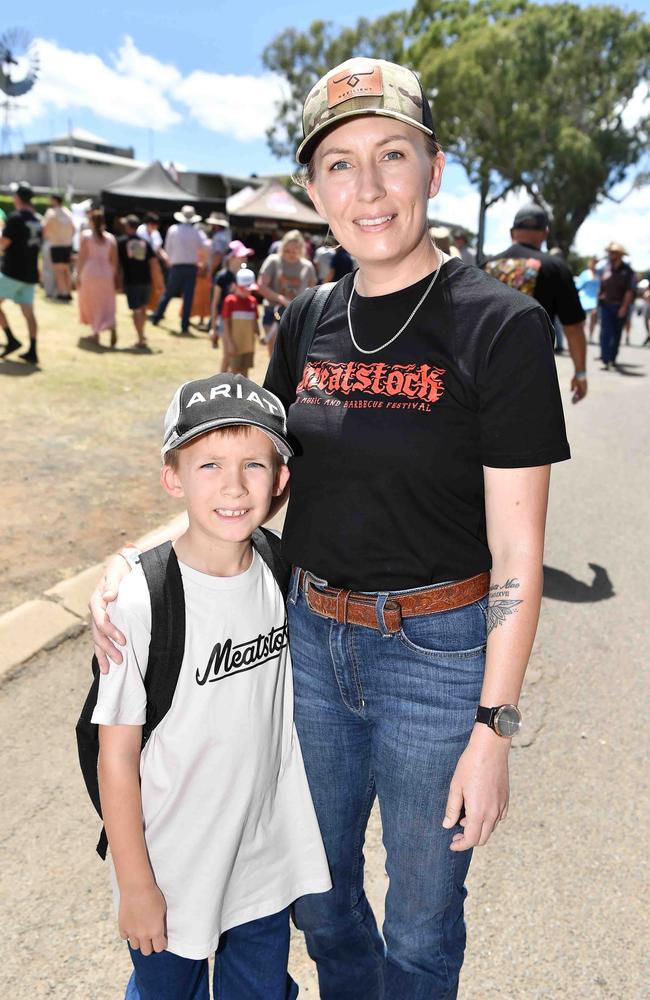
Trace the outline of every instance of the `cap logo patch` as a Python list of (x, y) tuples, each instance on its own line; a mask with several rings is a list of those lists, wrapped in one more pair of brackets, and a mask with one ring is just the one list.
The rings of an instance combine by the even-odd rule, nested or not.
[(371, 70), (350, 72), (345, 70), (343, 75), (329, 78), (327, 82), (328, 107), (332, 108), (347, 100), (354, 98), (366, 96), (383, 96), (384, 92), (381, 68), (377, 66)]

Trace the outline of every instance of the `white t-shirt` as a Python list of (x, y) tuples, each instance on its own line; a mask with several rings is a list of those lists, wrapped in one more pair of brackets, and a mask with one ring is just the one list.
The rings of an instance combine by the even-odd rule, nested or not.
[[(168, 950), (181, 957), (203, 959), (216, 949), (222, 931), (279, 911), (301, 895), (329, 890), (331, 881), (293, 721), (293, 689), (284, 602), (270, 570), (255, 551), (250, 569), (235, 577), (209, 576), (180, 563), (186, 602), (185, 654), (171, 709), (149, 738), (140, 758), (141, 792), (145, 838), (154, 875), (167, 903)], [(146, 697), (144, 686), (151, 625), (150, 595), (140, 565), (123, 582), (111, 618), (127, 639), (125, 664), (101, 676), (93, 723), (141, 725), (145, 719)], [(119, 905), (118, 887), (113, 878), (115, 905)]]
[(141, 223), (136, 230), (136, 235), (147, 242), (151, 247), (156, 255), (163, 245), (163, 239), (158, 229), (154, 229), (150, 231), (145, 223)]

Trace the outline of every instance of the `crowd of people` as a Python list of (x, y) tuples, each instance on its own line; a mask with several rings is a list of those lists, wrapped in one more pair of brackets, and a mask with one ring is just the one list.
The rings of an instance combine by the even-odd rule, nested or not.
[[(101, 334), (108, 333), (108, 346), (117, 347), (116, 295), (124, 292), (136, 335), (135, 350), (149, 351), (145, 325), (159, 326), (172, 300), (180, 297), (180, 335), (188, 335), (191, 325), (208, 334), (213, 348), (222, 347), (221, 371), (244, 372), (252, 365), (256, 342), (266, 344), (271, 355), (280, 319), (288, 304), (304, 290), (320, 283), (337, 281), (353, 269), (353, 260), (345, 249), (295, 229), (277, 236), (256, 275), (249, 265), (255, 251), (233, 236), (227, 217), (213, 211), (205, 220), (188, 204), (176, 212), (163, 238), (160, 217), (152, 211), (141, 218), (133, 214), (113, 220), (110, 232), (102, 207), (91, 208), (79, 228), (58, 193), (50, 196), (50, 206), (42, 218), (33, 208), (33, 191), (27, 183), (13, 184), (14, 211), (6, 222), (0, 249), (4, 249), (0, 297), (15, 301), (21, 308), (29, 326), (30, 348), (20, 357), (34, 364), (38, 363), (34, 291), (40, 280), (50, 301), (71, 303), (76, 289), (80, 322), (91, 329), (85, 340), (99, 346)], [(0, 356), (7, 357), (21, 346), (0, 309), (0, 321), (7, 339)], [(246, 304), (235, 301), (246, 293)], [(242, 308), (249, 313), (242, 324)]]
[[(160, 217), (152, 211), (141, 218), (133, 214), (113, 219), (110, 233), (102, 208), (91, 208), (80, 227), (58, 193), (53, 193), (43, 218), (33, 210), (33, 191), (26, 182), (12, 185), (15, 210), (6, 221), (0, 217), (0, 251), (4, 251), (0, 266), (0, 323), (7, 337), (0, 358), (14, 353), (22, 346), (1, 309), (1, 299), (11, 299), (21, 308), (27, 325), (30, 346), (19, 357), (29, 363), (38, 364), (34, 290), (40, 279), (50, 300), (70, 304), (76, 289), (80, 322), (91, 329), (85, 341), (99, 345), (101, 334), (107, 333), (110, 348), (117, 346), (116, 295), (123, 291), (132, 316), (136, 351), (150, 351), (145, 324), (159, 325), (172, 299), (180, 298), (180, 335), (188, 335), (191, 324), (208, 334), (213, 348), (222, 347), (221, 371), (246, 372), (251, 367), (256, 343), (265, 344), (271, 356), (283, 311), (301, 292), (315, 285), (338, 281), (353, 270), (355, 262), (343, 245), (293, 229), (277, 236), (256, 273), (249, 264), (256, 251), (234, 238), (227, 217), (214, 211), (204, 221), (190, 204), (177, 211), (163, 238)], [(558, 248), (542, 253), (541, 246), (549, 237), (549, 221), (543, 207), (532, 203), (519, 210), (513, 223), (511, 248), (481, 264), (491, 275), (541, 301), (555, 324), (556, 352), (563, 353), (565, 341), (576, 365), (576, 376), (585, 371), (584, 340), (592, 343), (599, 325), (602, 369), (615, 369), (623, 333), (628, 344), (636, 295), (642, 296), (647, 346), (650, 342), (650, 292), (647, 278), (640, 280), (628, 262), (625, 248), (615, 240), (608, 245), (605, 257), (592, 256), (581, 273), (573, 277)], [(478, 263), (465, 230), (430, 226), (429, 235), (441, 251), (470, 265)], [(248, 319), (242, 319), (242, 290), (246, 293)]]

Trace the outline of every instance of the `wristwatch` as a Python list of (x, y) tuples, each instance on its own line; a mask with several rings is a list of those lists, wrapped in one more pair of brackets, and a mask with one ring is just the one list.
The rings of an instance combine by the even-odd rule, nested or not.
[(522, 718), (521, 713), (515, 705), (506, 704), (490, 708), (479, 705), (476, 715), (476, 722), (484, 723), (499, 736), (505, 738), (511, 738), (518, 733), (522, 725)]

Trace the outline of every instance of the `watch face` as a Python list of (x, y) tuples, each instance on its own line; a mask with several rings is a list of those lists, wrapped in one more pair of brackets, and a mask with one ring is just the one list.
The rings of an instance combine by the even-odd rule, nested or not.
[(508, 738), (516, 735), (519, 731), (521, 727), (521, 715), (516, 706), (510, 705), (505, 705), (498, 710), (494, 721), (495, 729), (500, 736)]

